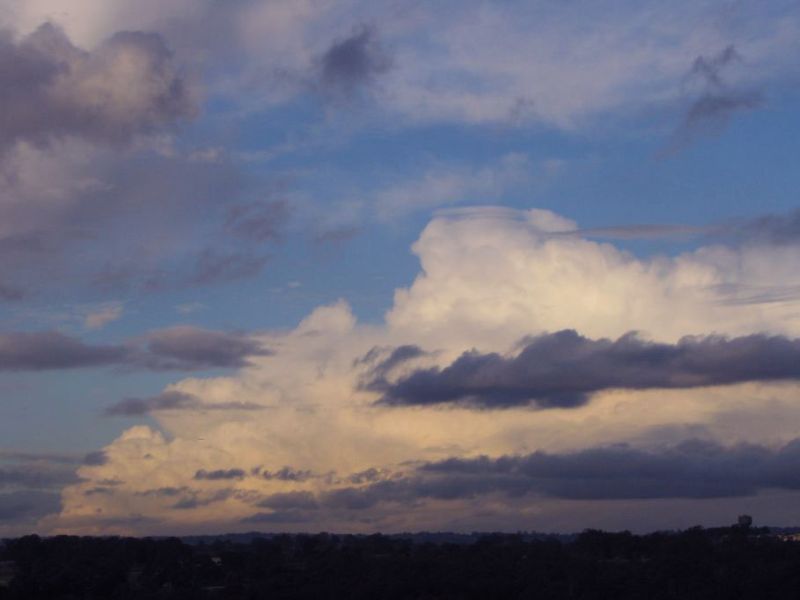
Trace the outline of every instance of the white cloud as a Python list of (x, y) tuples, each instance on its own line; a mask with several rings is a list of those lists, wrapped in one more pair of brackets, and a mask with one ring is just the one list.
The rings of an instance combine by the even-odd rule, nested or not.
[[(411, 463), (460, 456), (571, 450), (623, 441), (648, 446), (691, 431), (728, 443), (743, 441), (776, 444), (795, 437), (800, 418), (796, 405), (797, 384), (751, 384), (694, 390), (604, 391), (581, 409), (477, 411), (466, 408), (375, 407), (373, 393), (357, 390), (366, 366), (358, 360), (371, 349), (414, 343), (433, 353), (416, 358), (413, 365), (446, 364), (466, 349), (507, 352), (525, 335), (571, 327), (591, 337), (618, 336), (635, 328), (658, 340), (673, 341), (685, 334), (769, 332), (800, 336), (798, 301), (747, 307), (726, 303), (719, 284), (757, 281), (765, 284), (797, 281), (798, 246), (707, 247), (672, 258), (639, 259), (612, 246), (562, 234), (577, 225), (548, 211), (475, 208), (447, 212), (432, 220), (414, 246), (423, 270), (410, 288), (399, 290), (383, 325), (360, 325), (344, 302), (318, 308), (291, 332), (266, 335), (263, 341), (276, 354), (253, 359), (254, 365), (229, 378), (186, 379), (168, 388), (192, 395), (207, 403), (254, 402), (265, 408), (259, 412), (163, 410), (156, 417), (164, 435), (144, 426), (130, 429), (105, 449), (109, 459), (105, 464), (83, 467), (79, 474), (88, 480), (64, 490), (62, 515), (45, 524), (56, 531), (96, 530), (149, 532), (252, 528), (253, 524), (238, 522), (256, 512), (270, 512), (256, 503), (270, 494), (291, 491), (324, 492), (342, 485), (347, 476), (374, 467), (386, 474), (408, 471)], [(370, 511), (318, 512), (311, 522), (280, 524), (279, 529), (392, 530), (456, 526), (469, 528), (489, 505), (477, 501), (444, 503), (439, 500), (396, 511), (384, 506)], [(301, 481), (270, 479), (251, 474), (235, 480), (195, 480), (196, 470), (262, 469), (275, 472), (285, 466), (314, 474)], [(520, 502), (495, 498), (490, 504), (498, 519), (509, 526)], [(565, 508), (529, 499), (523, 509), (532, 515), (562, 514)], [(109, 479), (124, 481), (107, 494), (85, 496), (86, 491)], [(584, 507), (577, 510), (586, 525), (593, 524)]]
[[(610, 114), (635, 115), (652, 106), (673, 103), (682, 97), (685, 77), (698, 55), (713, 56), (731, 44), (744, 59), (727, 73), (731, 85), (761, 85), (782, 80), (791, 73), (798, 53), (798, 16), (774, 1), (753, 6), (708, 0), (697, 2), (595, 2), (590, 5), (552, 2), (448, 2), (433, 4), (355, 0), (275, 0), (224, 3), (178, 1), (174, 2), (81, 0), (64, 9), (63, 3), (52, 0), (32, 0), (23, 4), (4, 0), (8, 23), (26, 33), (48, 18), (62, 24), (79, 43), (91, 45), (121, 29), (162, 31), (179, 50), (182, 60), (208, 66), (224, 62), (208, 89), (236, 100), (242, 109), (253, 110), (292, 99), (298, 93), (309, 93), (314, 64), (332, 44), (365, 23), (373, 27), (392, 61), (392, 67), (376, 79), (375, 99), (381, 107), (406, 122), (435, 121), (485, 123), (530, 121), (571, 129), (596, 116)], [(217, 40), (224, 35), (224, 48)]]
[(84, 319), (84, 326), (88, 329), (100, 329), (112, 322), (117, 320), (122, 316), (124, 308), (123, 304), (119, 303), (107, 303), (88, 312)]

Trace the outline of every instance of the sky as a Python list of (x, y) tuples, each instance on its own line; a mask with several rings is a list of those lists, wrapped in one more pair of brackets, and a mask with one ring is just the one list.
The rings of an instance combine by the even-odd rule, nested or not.
[(247, 531), (579, 531), (588, 527), (640, 531), (732, 523), (743, 512), (768, 525), (800, 525), (800, 171), (800, 8), (792, 1), (656, 1), (176, 0), (0, 0), (0, 534), (190, 534)]

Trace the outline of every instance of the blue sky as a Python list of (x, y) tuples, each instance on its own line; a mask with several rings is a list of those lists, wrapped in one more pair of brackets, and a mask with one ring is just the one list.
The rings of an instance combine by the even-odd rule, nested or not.
[[(622, 340), (628, 331), (681, 352), (683, 335), (792, 344), (800, 333), (797, 203), (800, 114), (797, 110), (800, 14), (792, 2), (437, 3), (343, 0), (130, 1), (4, 2), (0, 50), (6, 118), (0, 120), (0, 460), (0, 531), (122, 532), (235, 530), (259, 526), (292, 529), (454, 529), (606, 526), (648, 528), (685, 525), (678, 509), (650, 519), (651, 502), (682, 504), (692, 483), (681, 470), (705, 464), (708, 452), (740, 461), (743, 443), (793, 467), (796, 373), (759, 372), (742, 381), (710, 376), (703, 384), (600, 386), (585, 404), (547, 407), (532, 394), (521, 406), (491, 406), (456, 362), (465, 351), (512, 360), (529, 340), (570, 328), (590, 340)], [(445, 460), (531, 456), (537, 451), (580, 465), (595, 454), (609, 461), (681, 459), (652, 496), (568, 498), (556, 484), (542, 484), (512, 498), (502, 485), (449, 498), (429, 491), (448, 482), (427, 480)], [(735, 499), (771, 511), (763, 517), (788, 524), (797, 486), (781, 479), (731, 483), (732, 493), (688, 492), (700, 518), (711, 522)], [(383, 401), (424, 375), (463, 378), (446, 402), (405, 398), (403, 407)], [(315, 505), (277, 508), (279, 494), (305, 494)], [(36, 492), (42, 507), (14, 513), (15, 499)], [(613, 515), (614, 502), (632, 503), (630, 524)], [(197, 478), (200, 471), (242, 470), (242, 477)], [(285, 467), (310, 475), (284, 479), (261, 476)], [(644, 407), (659, 394), (669, 398), (651, 416)], [(617, 466), (590, 475), (609, 486)], [(192, 500), (193, 510), (174, 509), (177, 500)], [(341, 499), (357, 495), (363, 511)], [(512, 376), (492, 369), (491, 381)]]

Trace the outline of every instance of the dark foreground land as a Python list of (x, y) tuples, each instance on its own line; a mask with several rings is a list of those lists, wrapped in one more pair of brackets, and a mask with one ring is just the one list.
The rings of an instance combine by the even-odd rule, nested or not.
[(73, 599), (332, 598), (397, 599), (516, 598), (633, 599), (800, 598), (800, 542), (790, 541), (766, 530), (734, 527), (722, 529), (691, 529), (683, 532), (642, 535), (588, 531), (569, 539), (533, 535), (433, 536), (422, 534), (411, 536), (284, 535), (181, 539), (94, 538), (61, 536), (49, 538), (30, 536), (6, 541), (0, 548), (0, 599)]

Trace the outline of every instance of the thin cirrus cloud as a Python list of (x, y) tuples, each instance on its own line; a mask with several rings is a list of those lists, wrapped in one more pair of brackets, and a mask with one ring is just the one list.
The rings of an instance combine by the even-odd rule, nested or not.
[(659, 389), (692, 388), (758, 381), (800, 380), (800, 340), (760, 334), (731, 338), (719, 336), (686, 337), (673, 344), (649, 342), (632, 333), (614, 340), (585, 338), (571, 329), (535, 337), (528, 341), (517, 356), (509, 357), (494, 353), (466, 352), (448, 366), (417, 370), (393, 382), (386, 381), (385, 372), (379, 369), (364, 388), (383, 393), (379, 403), (390, 405), (428, 405), (460, 403), (482, 408), (502, 408), (525, 405), (541, 408), (570, 408), (584, 405), (593, 393), (615, 389)]
[(142, 339), (119, 345), (88, 344), (77, 338), (58, 332), (13, 332), (0, 334), (0, 371), (38, 371), (117, 366), (135, 369), (160, 370), (193, 370), (215, 368), (235, 368), (247, 366), (250, 358), (257, 356), (267, 356), (272, 353), (254, 339), (239, 333), (222, 332), (187, 326), (178, 326), (151, 332)]

